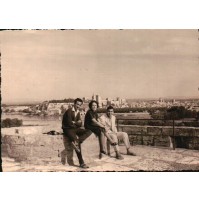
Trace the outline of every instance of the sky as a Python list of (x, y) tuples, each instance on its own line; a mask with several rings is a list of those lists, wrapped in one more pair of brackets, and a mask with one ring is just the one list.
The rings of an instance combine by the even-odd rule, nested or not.
[(10, 31), (0, 31), (0, 41), (1, 61), (2, 67), (1, 71), (2, 81), (1, 85), (2, 103), (12, 102), (39, 101), (58, 99), (84, 97), (91, 98), (93, 93), (98, 94), (104, 99), (108, 97), (114, 98), (116, 97), (137, 99), (138, 98), (182, 97), (199, 97), (199, 42), (198, 40), (199, 34), (198, 30), (63, 30), (28, 30)]

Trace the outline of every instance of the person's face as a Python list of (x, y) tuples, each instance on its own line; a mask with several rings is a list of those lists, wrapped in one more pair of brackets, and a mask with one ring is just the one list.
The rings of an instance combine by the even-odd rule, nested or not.
[(113, 109), (110, 109), (107, 111), (107, 115), (109, 118), (113, 115), (114, 111)]
[(74, 106), (75, 110), (80, 109), (80, 108), (82, 104), (82, 102), (78, 101), (74, 104)]
[(92, 104), (92, 107), (91, 107), (93, 111), (96, 111), (97, 109), (97, 105), (94, 101)]

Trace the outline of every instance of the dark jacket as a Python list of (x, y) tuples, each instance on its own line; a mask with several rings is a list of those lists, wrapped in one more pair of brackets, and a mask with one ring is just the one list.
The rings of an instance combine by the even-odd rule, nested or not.
[[(75, 118), (75, 112), (71, 110), (73, 109), (71, 108), (70, 108), (64, 113), (62, 121), (62, 129), (77, 128), (81, 127), (82, 123), (78, 123), (77, 121), (81, 120), (80, 113), (79, 111), (76, 116)], [(71, 122), (73, 121), (76, 123)]]

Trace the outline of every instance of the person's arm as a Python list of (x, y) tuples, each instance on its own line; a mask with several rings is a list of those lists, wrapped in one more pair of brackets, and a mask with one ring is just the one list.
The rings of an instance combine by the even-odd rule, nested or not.
[(72, 120), (72, 112), (73, 111), (69, 110), (64, 114), (63, 123), (63, 127), (77, 128), (76, 127), (76, 126)]
[(98, 115), (96, 116), (90, 111), (88, 111), (86, 115), (88, 118), (89, 119), (91, 120), (91, 124), (94, 126), (98, 126), (102, 128), (104, 128), (104, 125), (102, 124), (97, 120), (95, 119), (98, 119)]
[(112, 140), (109, 135), (110, 128), (108, 128), (105, 124), (105, 121), (102, 115), (99, 119), (100, 123), (104, 125), (105, 125), (104, 133), (104, 134), (107, 138), (111, 144), (111, 145), (115, 145), (115, 144)]
[(117, 128), (116, 125), (117, 123), (115, 115), (114, 118), (114, 123), (113, 128), (114, 130), (112, 131), (117, 132)]
[(78, 115), (77, 118), (77, 119), (74, 123), (77, 127), (81, 127), (82, 125), (82, 121), (80, 115), (80, 113), (76, 114)]
[(102, 115), (99, 119), (99, 122), (103, 124), (105, 127), (105, 129), (107, 133), (111, 132), (111, 128), (110, 127), (106, 122), (106, 120), (105, 116)]
[(93, 125), (98, 126), (105, 129), (105, 125), (104, 125), (96, 120), (95, 118), (92, 118), (92, 121)]

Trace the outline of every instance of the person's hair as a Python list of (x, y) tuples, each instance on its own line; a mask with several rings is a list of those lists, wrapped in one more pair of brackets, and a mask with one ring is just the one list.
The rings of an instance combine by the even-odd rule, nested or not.
[(77, 104), (75, 103), (79, 102), (83, 103), (83, 100), (79, 98), (77, 98), (74, 100), (74, 104)]
[(111, 105), (107, 107), (107, 111), (111, 109), (114, 109), (113, 106), (111, 106)]
[(89, 108), (92, 109), (92, 104), (95, 103), (97, 104), (97, 108), (99, 108), (99, 105), (97, 101), (93, 100), (89, 103)]

